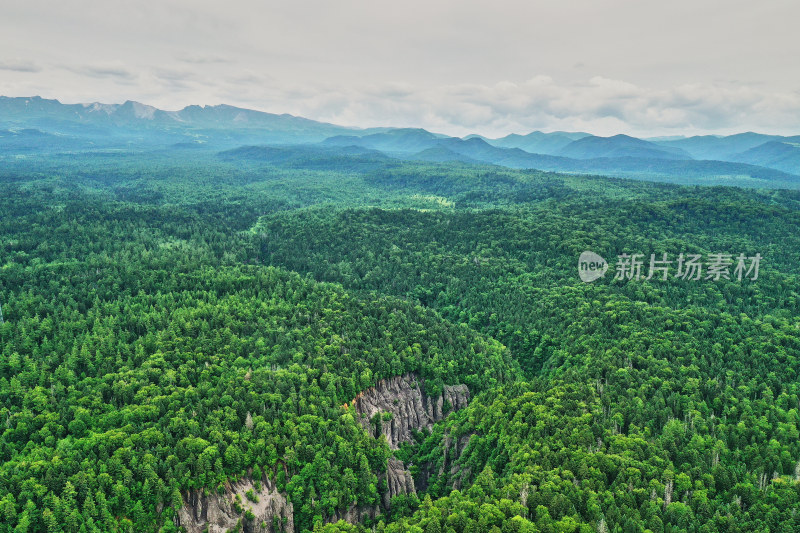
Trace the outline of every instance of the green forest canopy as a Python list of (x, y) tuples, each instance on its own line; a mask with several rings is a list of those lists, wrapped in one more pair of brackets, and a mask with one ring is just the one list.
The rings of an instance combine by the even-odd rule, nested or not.
[[(798, 376), (798, 198), (795, 192), (689, 187), (453, 164), (392, 163), (391, 167), (319, 162), (287, 166), (165, 154), (101, 155), (46, 160), (31, 158), (3, 165), (1, 195), (0, 297), (5, 321), (0, 327), (0, 459), (0, 531), (170, 531), (181, 490), (216, 490), (224, 481), (266, 471), (294, 504), (297, 531), (542, 531), (796, 531), (800, 526), (800, 396)], [(380, 379), (417, 371), (433, 394), (447, 384), (466, 383), (474, 395), (471, 404), (396, 452), (369, 436), (342, 405)], [(586, 285), (577, 278), (577, 257), (586, 248), (612, 259), (617, 253), (761, 253), (765, 258), (758, 281), (601, 281)], [(398, 496), (380, 516), (363, 524), (323, 523), (351, 505), (375, 505), (385, 488), (377, 481), (392, 453), (409, 466), (419, 488), (417, 495)]]

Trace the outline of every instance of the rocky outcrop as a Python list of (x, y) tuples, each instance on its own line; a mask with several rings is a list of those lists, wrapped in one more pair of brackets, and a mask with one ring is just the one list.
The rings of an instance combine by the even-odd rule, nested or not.
[[(412, 373), (380, 381), (376, 386), (362, 392), (348, 405), (354, 407), (359, 421), (369, 434), (376, 438), (384, 434), (391, 449), (398, 449), (401, 442), (412, 442), (412, 432), (432, 428), (433, 424), (442, 420), (451, 412), (465, 407), (469, 400), (469, 388), (465, 385), (445, 385), (441, 394), (431, 396), (426, 393), (424, 384), (417, 375)], [(394, 457), (390, 457), (387, 464), (387, 469), (383, 476), (387, 489), (382, 495), (382, 507), (389, 509), (391, 498), (398, 495), (417, 493), (413, 477), (404, 464)]]
[(460, 409), (469, 403), (469, 391), (466, 385), (445, 385), (442, 393), (434, 397), (426, 395), (424, 385), (415, 374), (406, 374), (381, 381), (374, 387), (361, 392), (351, 403), (355, 408), (360, 422), (370, 434), (377, 438), (381, 433), (385, 435), (391, 448), (396, 450), (401, 442), (411, 442), (413, 430), (430, 429), (435, 423), (444, 419), (451, 411)]
[(449, 434), (444, 441), (444, 460), (440, 471), (440, 475), (444, 471), (445, 465), (450, 464), (449, 472), (450, 486), (454, 489), (459, 491), (462, 487), (462, 480), (470, 475), (471, 471), (469, 467), (462, 468), (457, 461), (467, 447), (473, 434), (466, 434), (457, 439), (452, 439)]
[[(261, 490), (257, 491), (252, 480), (246, 479), (226, 484), (224, 493), (209, 492), (207, 495), (197, 491), (182, 493), (184, 503), (177, 513), (176, 525), (186, 528), (187, 533), (224, 533), (235, 528), (239, 522), (243, 533), (278, 533), (294, 531), (292, 503), (288, 502), (286, 496), (278, 492), (273, 484), (266, 477), (261, 480)], [(250, 501), (246, 493), (251, 490), (258, 502)]]
[(362, 522), (366, 519), (375, 519), (380, 513), (380, 509), (378, 505), (372, 506), (358, 506), (353, 503), (346, 511), (340, 512), (336, 512), (332, 515), (327, 517), (325, 521), (327, 523), (334, 523), (343, 520), (352, 524), (356, 524)]
[(452, 489), (458, 490), (462, 488), (463, 480), (469, 477), (471, 473), (471, 468), (461, 466), (459, 460), (466, 449), (475, 433), (469, 433), (456, 438), (447, 433), (443, 439), (440, 450), (442, 456), (441, 461), (437, 461), (437, 466), (431, 463), (426, 463), (419, 465), (419, 472), (417, 490), (425, 491), (428, 487), (429, 478), (436, 476), (439, 482)]
[(416, 493), (414, 481), (412, 476), (403, 463), (394, 457), (390, 457), (388, 461), (386, 474), (385, 475), (387, 483), (387, 490), (382, 496), (382, 501), (384, 508), (389, 509), (391, 497), (401, 494), (412, 494)]
[(382, 511), (390, 508), (391, 497), (401, 494), (416, 494), (413, 477), (402, 462), (394, 457), (389, 457), (386, 472), (380, 475), (379, 480), (386, 481), (387, 490), (381, 496), (381, 505), (363, 506), (351, 505), (346, 511), (338, 512), (326, 518), (326, 523), (334, 523), (341, 519), (353, 524), (363, 522), (365, 518), (375, 519)]

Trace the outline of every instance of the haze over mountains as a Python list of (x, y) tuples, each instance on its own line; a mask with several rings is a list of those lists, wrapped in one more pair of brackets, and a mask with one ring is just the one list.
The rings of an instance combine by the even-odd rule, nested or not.
[[(749, 132), (730, 136), (701, 136), (665, 139), (641, 139), (623, 135), (600, 137), (581, 132), (532, 132), (526, 135), (512, 134), (495, 140), (476, 135), (459, 138), (411, 128), (350, 128), (283, 114), (279, 115), (229, 106), (190, 106), (178, 111), (165, 111), (130, 100), (122, 104), (66, 104), (38, 97), (22, 98), (0, 97), (0, 158), (69, 152), (136, 150), (193, 149), (225, 152), (225, 159), (250, 159), (276, 164), (302, 165), (302, 161), (315, 160), (333, 155), (353, 160), (364, 168), (388, 158), (469, 164), (486, 164), (564, 172), (585, 173), (702, 184), (717, 183), (776, 188), (800, 188), (800, 136), (787, 137)], [(237, 149), (244, 146), (270, 146), (274, 149)]]

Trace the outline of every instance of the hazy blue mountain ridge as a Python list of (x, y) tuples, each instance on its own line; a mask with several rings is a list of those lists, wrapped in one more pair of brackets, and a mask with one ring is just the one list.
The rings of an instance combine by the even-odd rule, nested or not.
[(224, 153), (223, 159), (257, 161), (279, 165), (324, 169), (326, 165), (356, 171), (371, 169), (394, 159), (497, 165), (512, 168), (631, 177), (689, 183), (729, 184), (775, 188), (797, 188), (800, 180), (800, 137), (786, 137), (749, 132), (725, 137), (711, 136), (644, 140), (626, 135), (602, 137), (580, 132), (534, 132), (491, 139), (477, 135), (452, 137), (418, 128), (350, 128), (286, 114), (273, 114), (226, 105), (203, 106), (191, 105), (177, 111), (166, 111), (131, 100), (121, 104), (66, 104), (38, 97), (22, 98), (0, 97), (0, 158), (21, 155), (117, 150), (132, 151), (193, 149)]

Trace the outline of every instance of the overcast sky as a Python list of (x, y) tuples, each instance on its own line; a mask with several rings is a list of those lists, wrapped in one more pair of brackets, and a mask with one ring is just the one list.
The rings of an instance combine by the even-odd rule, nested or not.
[(367, 1), (341, 0), (161, 0), (157, 1), (81, 0), (2, 0), (0, 7), (0, 94), (8, 96), (40, 95), (67, 103), (88, 102), (119, 103), (131, 99), (173, 111), (190, 104), (228, 104), (355, 126), (417, 126), (448, 134), (480, 133), (493, 136), (535, 130), (579, 130), (599, 134), (668, 135), (682, 133), (729, 133), (749, 130), (800, 135), (800, 0), (524, 0), (504, 1), (441, 0)]

